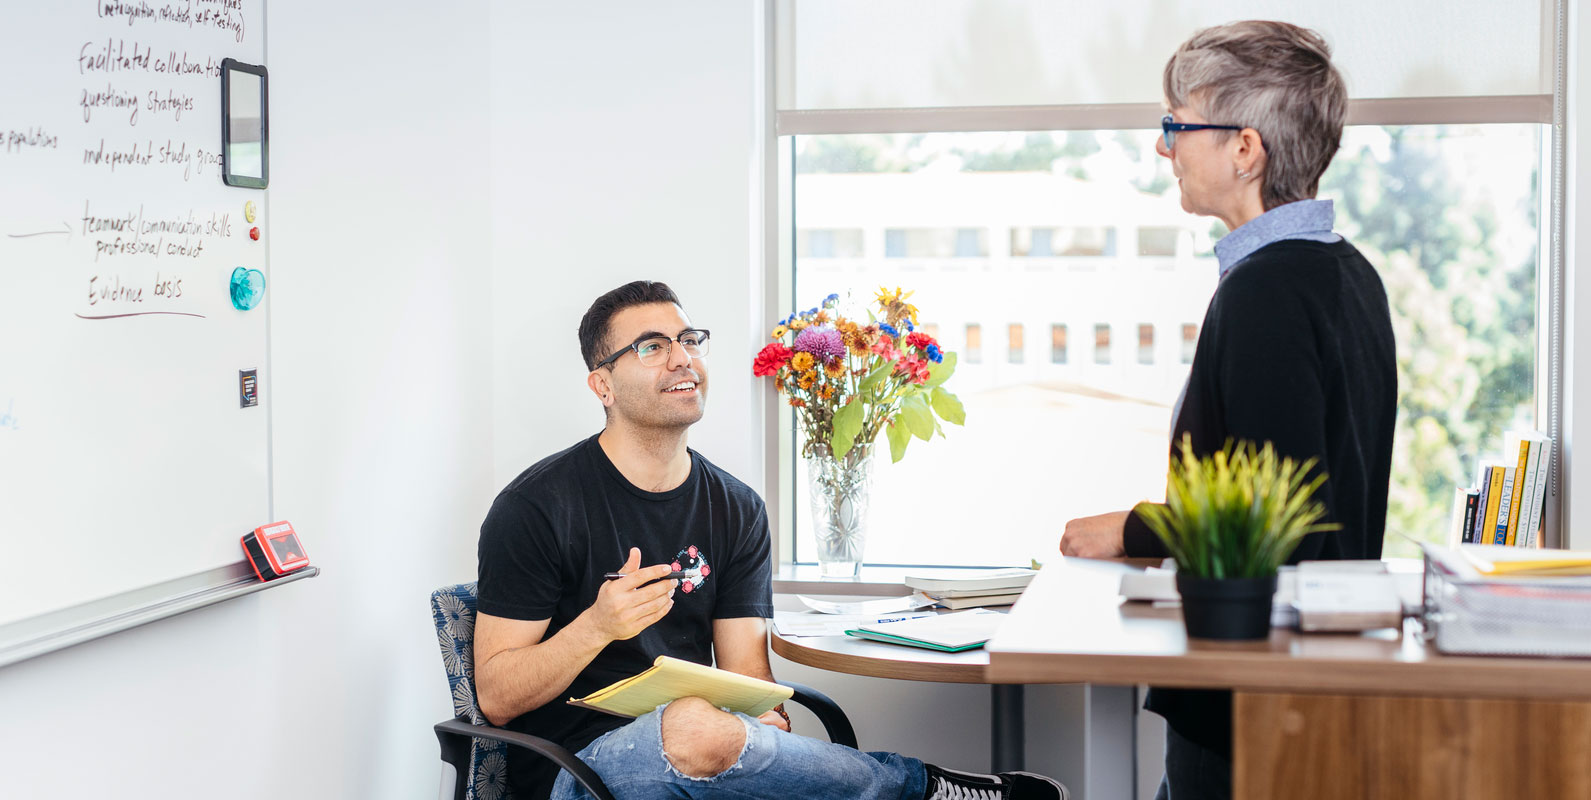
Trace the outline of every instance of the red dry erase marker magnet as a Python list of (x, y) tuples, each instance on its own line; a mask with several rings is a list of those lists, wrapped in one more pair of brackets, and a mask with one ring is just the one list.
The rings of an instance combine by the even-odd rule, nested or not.
[(282, 521), (262, 526), (241, 537), (241, 543), (256, 574), (263, 581), (273, 580), (308, 565), (307, 554), (290, 523)]

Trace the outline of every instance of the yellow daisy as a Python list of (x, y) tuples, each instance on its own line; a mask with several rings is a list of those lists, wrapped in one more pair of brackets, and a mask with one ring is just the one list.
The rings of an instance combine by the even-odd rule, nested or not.
[(781, 340), (789, 333), (789, 329), (783, 325), (775, 327), (772, 331), (771, 338), (775, 340)]
[(797, 372), (804, 372), (810, 370), (814, 364), (814, 358), (810, 353), (804, 352), (798, 352), (791, 358), (790, 367)]

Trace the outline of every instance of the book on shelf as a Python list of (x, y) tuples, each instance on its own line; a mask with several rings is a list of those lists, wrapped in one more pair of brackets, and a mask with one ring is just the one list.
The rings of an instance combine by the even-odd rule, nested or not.
[(1003, 613), (985, 609), (973, 609), (918, 619), (867, 625), (846, 631), (846, 635), (872, 640), (912, 646), (945, 652), (958, 652), (980, 648), (992, 637), (1005, 617)]
[(1495, 545), (1533, 548), (1541, 545), (1540, 538), (1552, 453), (1552, 441), (1547, 435), (1532, 431), (1512, 431), (1505, 434), (1503, 458), (1483, 461), (1478, 465), (1474, 487), (1455, 489), (1448, 539), (1454, 545)]
[(936, 604), (946, 609), (955, 610), (971, 608), (1008, 606), (1013, 604), (1022, 596), (1021, 592), (1010, 593), (1002, 592), (997, 593), (935, 598)]
[(1007, 593), (1024, 589), (1036, 574), (1036, 570), (1022, 568), (1018, 569), (976, 570), (958, 570), (927, 572), (906, 575), (903, 581), (908, 587), (935, 597), (946, 596), (973, 596), (971, 592), (1001, 590)]
[(658, 656), (653, 666), (632, 677), (618, 681), (583, 698), (569, 699), (568, 704), (620, 716), (633, 718), (654, 710), (657, 706), (682, 697), (698, 696), (719, 707), (756, 717), (793, 697), (793, 690), (786, 686), (717, 668), (666, 656)]

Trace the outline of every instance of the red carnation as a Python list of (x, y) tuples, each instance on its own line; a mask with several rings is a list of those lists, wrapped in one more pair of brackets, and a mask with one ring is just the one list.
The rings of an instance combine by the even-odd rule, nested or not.
[(919, 331), (915, 331), (908, 334), (905, 339), (905, 344), (921, 350), (925, 350), (930, 346), (937, 344), (936, 340), (927, 334)]
[(914, 355), (906, 355), (896, 363), (894, 373), (908, 377), (913, 384), (921, 385), (929, 379), (929, 364), (927, 360)]
[(770, 343), (762, 349), (754, 359), (753, 372), (755, 376), (762, 377), (775, 375), (779, 369), (787, 364), (794, 353), (791, 349), (779, 343)]

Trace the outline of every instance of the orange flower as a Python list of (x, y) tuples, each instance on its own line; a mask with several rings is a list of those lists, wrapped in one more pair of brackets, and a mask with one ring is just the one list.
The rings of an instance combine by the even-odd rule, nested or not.
[(840, 378), (845, 372), (845, 366), (842, 360), (836, 359), (835, 361), (825, 364), (824, 369), (825, 374), (830, 378)]
[(797, 382), (799, 386), (802, 390), (806, 390), (810, 389), (817, 379), (817, 374), (815, 370), (808, 370), (800, 375)]
[(819, 386), (817, 390), (818, 397), (823, 400), (828, 400), (834, 395), (834, 386), (826, 383)]
[(797, 372), (803, 372), (811, 370), (814, 365), (814, 358), (811, 353), (803, 352), (796, 352), (790, 361), (790, 367)]
[(791, 397), (788, 402), (792, 407), (803, 408), (807, 405), (805, 402), (799, 398), (795, 397)]

